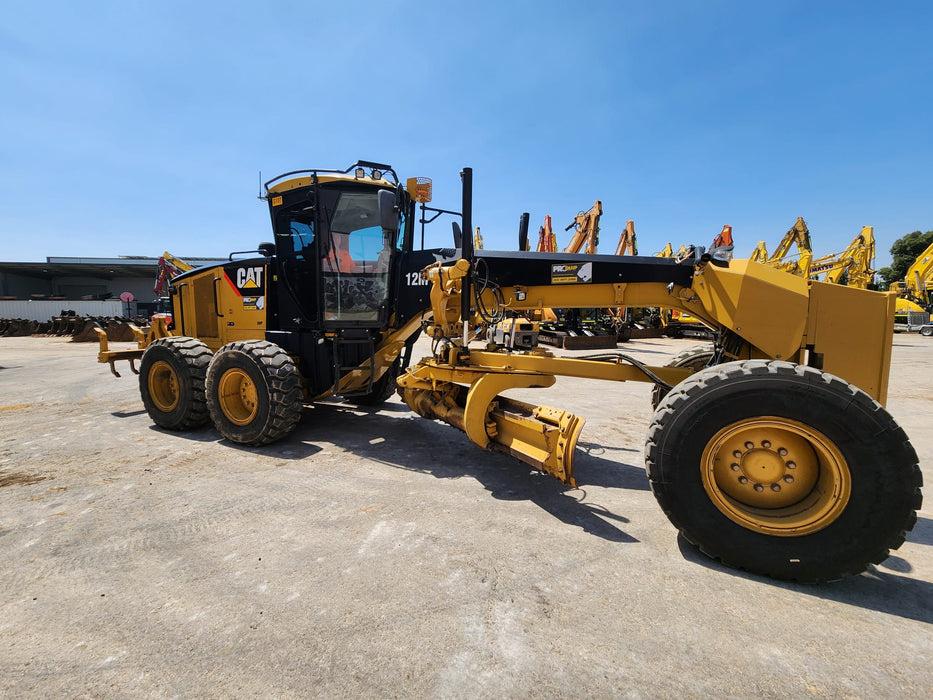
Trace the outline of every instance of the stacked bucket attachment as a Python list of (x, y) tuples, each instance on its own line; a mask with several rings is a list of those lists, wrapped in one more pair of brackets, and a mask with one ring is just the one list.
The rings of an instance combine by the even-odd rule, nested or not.
[(73, 342), (97, 342), (98, 336), (95, 329), (104, 329), (110, 340), (118, 342), (130, 342), (136, 340), (136, 326), (125, 318), (113, 317), (87, 317), (68, 315), (52, 316), (51, 321), (41, 322), (29, 319), (0, 319), (0, 337), (18, 337), (34, 335), (64, 337), (70, 337)]

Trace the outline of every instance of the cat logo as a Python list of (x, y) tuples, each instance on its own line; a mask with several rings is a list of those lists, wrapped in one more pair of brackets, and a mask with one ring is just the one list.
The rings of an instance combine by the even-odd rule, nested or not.
[(263, 268), (259, 266), (257, 267), (245, 267), (237, 268), (236, 273), (236, 286), (240, 289), (256, 289), (261, 288), (262, 282), (262, 276)]

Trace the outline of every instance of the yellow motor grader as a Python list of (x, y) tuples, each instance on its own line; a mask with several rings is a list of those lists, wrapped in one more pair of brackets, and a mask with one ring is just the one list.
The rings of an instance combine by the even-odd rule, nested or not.
[[(159, 322), (130, 350), (111, 351), (102, 335), (99, 361), (138, 360), (141, 398), (154, 423), (169, 430), (187, 430), (210, 422), (229, 441), (255, 446), (281, 439), (295, 428), (305, 403), (333, 395), (376, 406), (397, 390), (413, 412), (459, 427), (480, 447), (501, 451), (575, 486), (573, 453), (585, 420), (559, 408), (522, 402), (504, 395), (511, 389), (549, 388), (558, 376), (651, 383), (656, 410), (647, 431), (646, 462), (650, 486), (667, 516), (688, 540), (725, 564), (777, 578), (809, 582), (833, 580), (882, 561), (914, 525), (921, 500), (918, 458), (903, 431), (884, 408), (891, 355), (894, 295), (817, 282), (747, 261), (721, 259), (714, 250), (681, 260), (653, 257), (476, 250), (471, 235), (460, 236), (461, 249), (415, 249), (416, 204), (430, 201), (430, 181), (418, 177), (403, 184), (388, 165), (361, 161), (346, 169), (293, 171), (264, 184), (275, 238), (249, 257), (190, 271), (172, 279), (174, 329)], [(651, 367), (617, 352), (574, 358), (556, 356), (538, 345), (536, 324), (526, 320), (529, 311), (551, 307), (606, 308), (620, 306), (667, 307), (686, 312), (707, 324), (716, 338), (709, 348), (677, 357), (669, 366)], [(472, 170), (462, 170), (462, 231), (472, 231)], [(432, 354), (411, 365), (413, 343), (422, 331), (432, 340)]]

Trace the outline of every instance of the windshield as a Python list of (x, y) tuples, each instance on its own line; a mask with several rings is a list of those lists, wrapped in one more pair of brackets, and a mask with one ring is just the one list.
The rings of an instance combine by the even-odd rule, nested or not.
[(322, 262), (325, 319), (331, 321), (378, 322), (387, 300), (390, 265), (395, 248), (397, 231), (383, 231), (380, 225), (377, 192), (373, 190), (359, 191), (321, 191), (327, 225), (326, 242)]
[(377, 196), (375, 192), (365, 192), (359, 193), (341, 192), (334, 210), (330, 218), (330, 227), (332, 231), (344, 233), (351, 233), (358, 230), (373, 227), (378, 227), (379, 219)]

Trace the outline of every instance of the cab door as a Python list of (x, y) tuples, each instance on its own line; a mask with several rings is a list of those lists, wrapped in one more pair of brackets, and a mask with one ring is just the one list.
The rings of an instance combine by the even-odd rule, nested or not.
[(332, 330), (347, 328), (386, 328), (389, 316), (390, 280), (397, 253), (396, 249), (398, 232), (381, 228), (376, 190), (362, 191), (333, 191), (322, 193), (321, 198), (326, 202), (325, 209), (329, 215), (321, 231), (321, 308), (325, 329)]
[(277, 293), (267, 301), (270, 329), (290, 330), (304, 328), (317, 328), (320, 324), (319, 301), (319, 289), (320, 255), (317, 238), (313, 209), (303, 211), (283, 212), (277, 217), (275, 224)]

